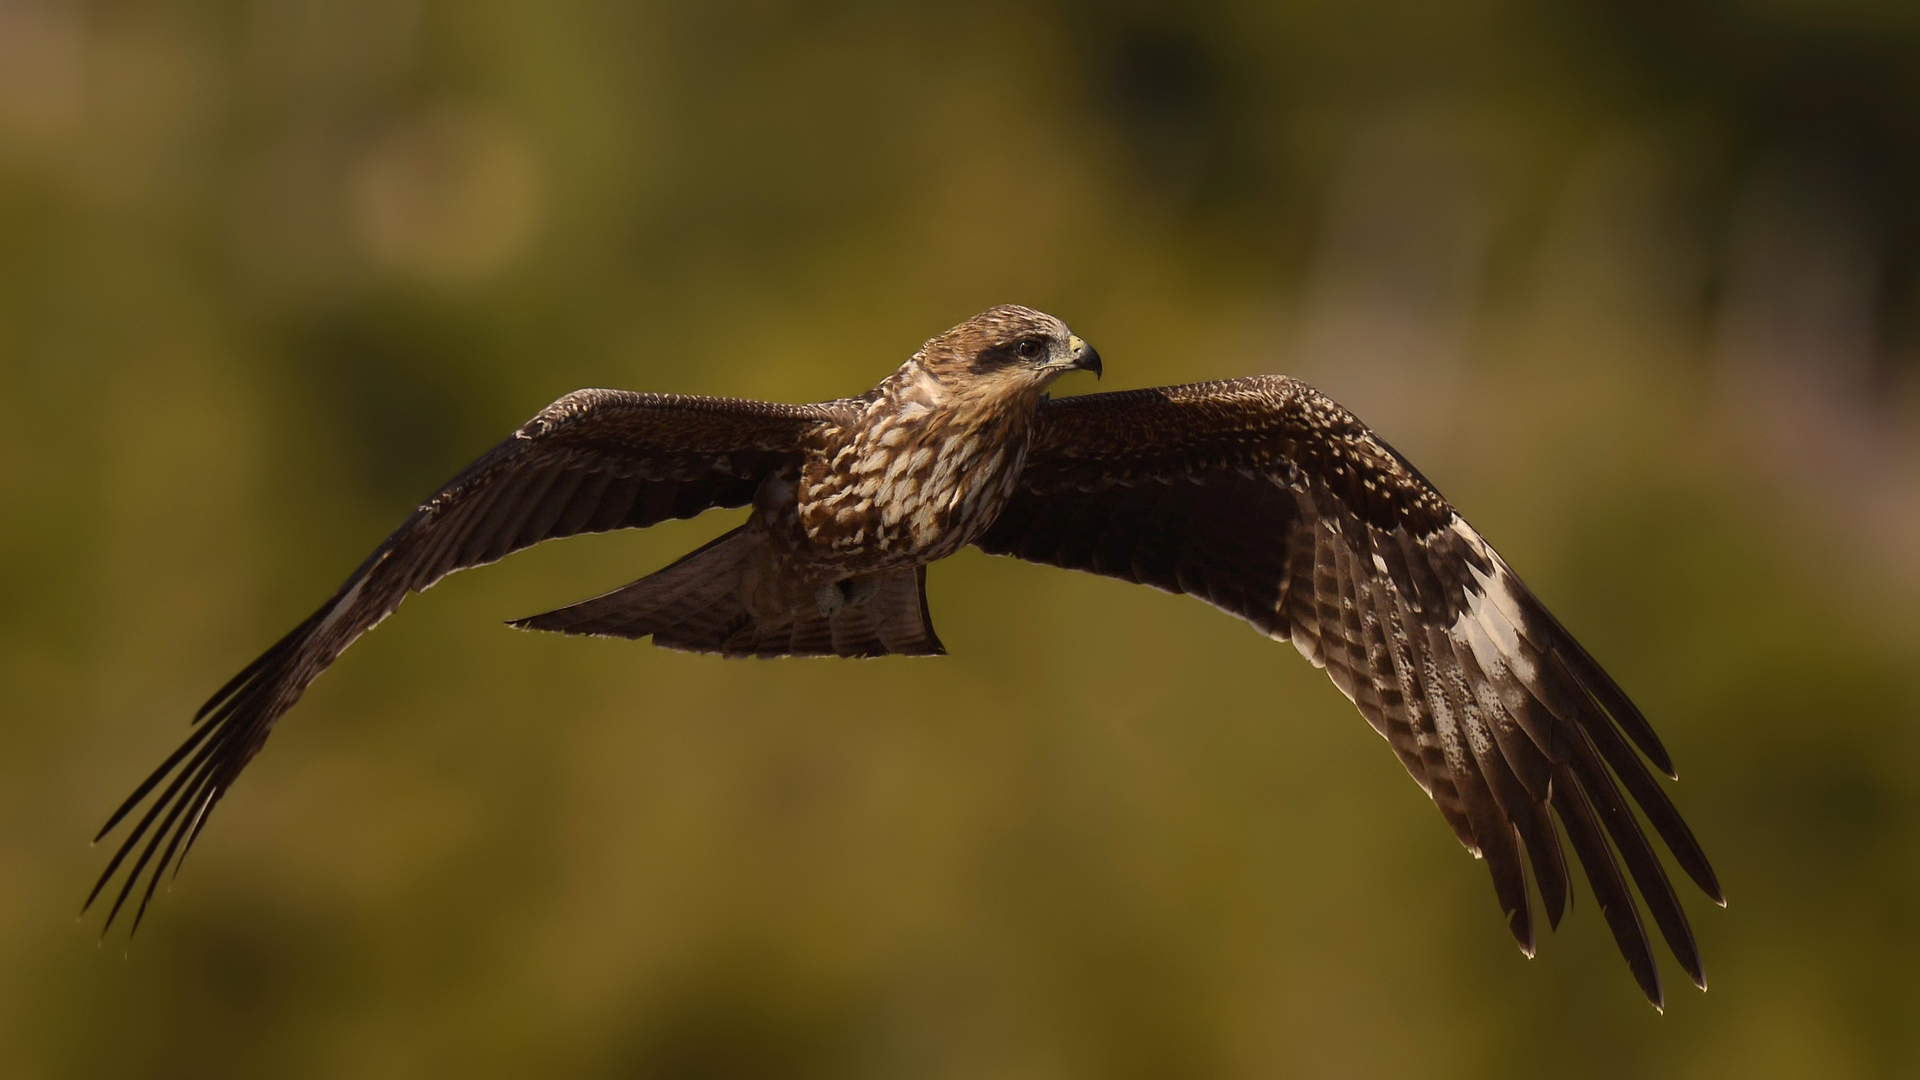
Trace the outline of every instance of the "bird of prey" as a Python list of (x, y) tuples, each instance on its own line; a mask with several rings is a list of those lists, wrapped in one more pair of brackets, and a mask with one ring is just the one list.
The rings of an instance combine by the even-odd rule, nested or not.
[(1393, 750), (1469, 852), (1485, 860), (1511, 934), (1529, 957), (1536, 939), (1526, 868), (1554, 927), (1570, 899), (1563, 829), (1636, 980), (1656, 1008), (1664, 1004), (1656, 963), (1628, 877), (1684, 971), (1706, 986), (1688, 919), (1632, 807), (1634, 803), (1694, 883), (1724, 904), (1709, 860), (1645, 763), (1673, 777), (1670, 757), (1639, 709), (1421, 473), (1342, 407), (1291, 377), (1269, 376), (1050, 400), (1046, 390), (1063, 373), (1102, 370), (1099, 354), (1054, 316), (1011, 304), (993, 308), (937, 336), (866, 395), (808, 405), (589, 389), (559, 398), (431, 496), (318, 609), (219, 689), (196, 715), (193, 732), (110, 817), (101, 838), (147, 803), (93, 889), (90, 906), (136, 851), (106, 920), (109, 927), (143, 878), (136, 928), (160, 878), (194, 843), (212, 810), (308, 685), (358, 637), (441, 577), (545, 540), (691, 517), (711, 508), (753, 506), (746, 523), (663, 569), (600, 596), (513, 623), (520, 628), (641, 639), (674, 649), (737, 656), (941, 655), (924, 594), (926, 567), (965, 546), (1192, 595), (1295, 647), (1328, 675)]

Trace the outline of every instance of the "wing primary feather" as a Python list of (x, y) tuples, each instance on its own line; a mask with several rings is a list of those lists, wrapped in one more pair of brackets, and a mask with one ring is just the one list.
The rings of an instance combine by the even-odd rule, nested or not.
[[(130, 931), (137, 930), (140, 918), (161, 878), (167, 875), (170, 863), (175, 875), (214, 805), (218, 803), (233, 775), (231, 768), (216, 763), (179, 801), (179, 806), (193, 808), (191, 813), (180, 819), (171, 830), (172, 838), (160, 861), (152, 870), (145, 896)], [(161, 837), (157, 832), (150, 845), (158, 847)]]
[[(172, 800), (171, 792), (166, 799), (155, 804), (154, 813), (164, 809), (168, 811), (150, 840), (144, 846), (139, 857), (127, 874), (103, 926), (103, 935), (109, 930), (168, 832), (184, 811), (191, 799)], [(191, 776), (196, 778), (191, 790), (199, 787), (199, 779), (207, 774), (212, 762), (206, 762), (195, 772), (181, 774), (182, 782)], [(138, 835), (130, 837), (126, 846), (131, 847)], [(151, 819), (151, 815), (142, 824), (143, 830)]]
[(1717, 904), (1724, 906), (1726, 901), (1716, 875), (1704, 851), (1668, 796), (1614, 726), (1604, 715), (1582, 725), (1587, 736), (1645, 813), (1649, 821), (1668, 846), (1677, 862), (1702, 891)]
[(195, 844), (206, 821), (226, 790), (225, 786), (216, 786), (207, 793), (193, 819), (191, 828), (178, 859), (174, 864), (173, 873), (176, 877)]
[(1539, 891), (1550, 928), (1556, 930), (1570, 902), (1570, 876), (1558, 835), (1544, 802), (1534, 802), (1516, 821), (1533, 870), (1535, 883)]
[(234, 738), (232, 727), (211, 725), (201, 730), (218, 734), (178, 770), (178, 774), (142, 817), (112, 857), (83, 904), (82, 912), (89, 908), (132, 850), (145, 835), (165, 808), (172, 803), (193, 777), (203, 774), (217, 758), (220, 748)]
[(246, 666), (205, 701), (194, 714), (193, 723), (198, 724), (253, 682), (269, 667), (280, 662), (311, 629), (313, 624), (323, 618), (346, 590), (343, 586), (330, 602), (297, 625)]
[(1494, 629), (1488, 623), (1490, 606), (1476, 586), (1475, 591), (1466, 595), (1465, 608), (1448, 632), (1470, 656), (1473, 670), (1478, 670), (1482, 677), (1479, 683), (1497, 703), (1497, 713), (1510, 717), (1548, 762), (1557, 763), (1566, 759), (1565, 737), (1556, 730), (1558, 721), (1527, 686), (1513, 668), (1510, 658)]
[(1622, 954), (1644, 994), (1657, 1010), (1664, 1011), (1664, 999), (1660, 979), (1649, 941), (1637, 909), (1613, 853), (1594, 816), (1588, 797), (1568, 765), (1555, 766), (1553, 805), (1586, 872), (1600, 906)]
[(1507, 573), (1526, 603), (1528, 616), (1540, 618), (1550, 630), (1554, 649), (1562, 657), (1580, 685), (1599, 702), (1647, 757), (1670, 779), (1677, 780), (1678, 776), (1668, 752), (1643, 713), (1579, 642), (1509, 569)]
[(207, 699), (194, 713), (193, 722), (197, 724), (231, 697), (237, 694), (269, 665), (277, 661), (288, 646), (288, 642), (306, 629), (310, 619), (286, 634), (274, 645), (257, 657)]
[[(181, 818), (178, 825), (155, 835), (154, 844), (158, 843), (164, 833), (170, 833), (170, 838), (160, 859), (151, 872), (140, 902), (135, 912), (129, 933), (137, 932), (157, 888), (167, 871), (168, 866), (173, 860), (183, 838), (193, 823), (202, 817), (197, 810), (191, 817)], [(203, 806), (210, 793), (202, 790), (196, 792), (193, 799), (182, 801), (176, 808), (177, 813), (197, 804)], [(130, 883), (137, 876), (137, 872), (129, 878)]]
[(1479, 846), (1489, 870), (1495, 892), (1510, 931), (1522, 953), (1530, 959), (1535, 955), (1535, 941), (1524, 867), (1520, 857), (1515, 828), (1489, 806), (1484, 805), (1485, 793), (1477, 791), (1467, 801), (1470, 818), (1474, 819)]
[(202, 725), (195, 728), (176, 750), (138, 786), (132, 794), (116, 809), (93, 839), (96, 844), (115, 828), (133, 809), (137, 807), (154, 788), (169, 775), (180, 762), (195, 750), (198, 745), (218, 729), (218, 725)]
[[(1552, 764), (1509, 714), (1478, 668), (1474, 655), (1448, 634), (1439, 634), (1454, 655), (1476, 705), (1473, 711), (1485, 724), (1492, 739), (1493, 749), (1521, 789), (1523, 806), (1514, 804), (1510, 812), (1526, 848), (1550, 927), (1557, 929), (1569, 901), (1569, 874), (1558, 836), (1546, 807), (1552, 791)], [(1482, 773), (1498, 773), (1489, 764)]]
[(1707, 984), (1696, 944), (1689, 924), (1669, 879), (1626, 803), (1590, 743), (1584, 736), (1578, 744), (1572, 764), (1622, 858), (1670, 949), (1697, 987), (1705, 990)]

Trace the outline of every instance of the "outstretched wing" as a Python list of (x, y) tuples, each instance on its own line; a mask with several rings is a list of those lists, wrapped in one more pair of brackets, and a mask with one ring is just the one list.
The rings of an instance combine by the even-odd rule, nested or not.
[(1707, 858), (1639, 754), (1672, 777), (1670, 758), (1640, 711), (1469, 524), (1402, 458), (1341, 407), (1295, 379), (1261, 377), (1048, 401), (1015, 496), (978, 545), (987, 551), (1194, 595), (1296, 647), (1329, 675), (1397, 754), (1471, 853), (1485, 858), (1512, 934), (1529, 956), (1535, 940), (1524, 866), (1529, 862), (1550, 922), (1557, 926), (1568, 896), (1567, 870), (1549, 808), (1565, 830), (1637, 981), (1657, 1008), (1663, 998), (1648, 938), (1618, 862), (1622, 860), (1672, 951), (1696, 984), (1705, 986), (1696, 944), (1680, 904), (1621, 787), (1639, 807), (1685, 872), (1716, 902), (1725, 903)]
[(136, 926), (163, 872), (190, 848), (209, 813), (301, 693), (350, 643), (395, 610), (408, 593), (423, 590), (451, 572), (491, 562), (544, 539), (633, 527), (749, 503), (764, 476), (794, 458), (804, 434), (838, 418), (837, 403), (803, 406), (592, 389), (577, 391), (553, 403), (438, 491), (374, 551), (327, 602), (221, 688), (196, 714), (194, 732), (114, 813), (95, 840), (103, 837), (159, 790), (105, 869), (86, 902), (90, 906), (134, 850), (140, 849), (106, 920), (109, 927), (144, 874), (148, 882), (135, 917)]

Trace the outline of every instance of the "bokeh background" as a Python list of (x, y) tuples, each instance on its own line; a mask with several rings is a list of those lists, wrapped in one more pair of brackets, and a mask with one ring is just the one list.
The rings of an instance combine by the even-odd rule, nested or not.
[[(0, 0), (0, 1073), (8, 1077), (622, 1077), (1915, 1076), (1920, 1061), (1920, 7), (1906, 0), (1526, 0), (1152, 3), (598, 2), (594, 0)], [(946, 325), (1004, 300), (1053, 310), (1103, 350), (1109, 389), (1285, 370), (1318, 384), (1385, 433), (1463, 508), (1650, 713), (1683, 771), (1674, 793), (1720, 868), (1732, 907), (1689, 899), (1714, 988), (1698, 995), (1669, 962), (1666, 1016), (1641, 1001), (1587, 892), (1530, 963), (1508, 941), (1486, 878), (1364, 723), (1298, 655), (1189, 600), (967, 552), (934, 570), (929, 588), (947, 659), (746, 663), (508, 631), (501, 623), (632, 579), (731, 526), (731, 514), (541, 548), (417, 597), (315, 686), (227, 800), (133, 942), (73, 913), (107, 853), (86, 843), (107, 812), (179, 740), (197, 703), (320, 600), (423, 495), (551, 398), (586, 385), (808, 400), (861, 392)]]

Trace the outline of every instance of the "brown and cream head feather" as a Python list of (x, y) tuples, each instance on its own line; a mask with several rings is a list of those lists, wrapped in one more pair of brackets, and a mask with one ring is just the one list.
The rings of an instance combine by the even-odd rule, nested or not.
[(986, 310), (925, 343), (914, 359), (920, 368), (950, 391), (964, 390), (1008, 397), (1026, 391), (1037, 397), (1055, 378), (1071, 370), (1088, 370), (1098, 375), (1102, 370), (1099, 354), (1077, 336), (1058, 318), (1022, 305), (1001, 305)]

